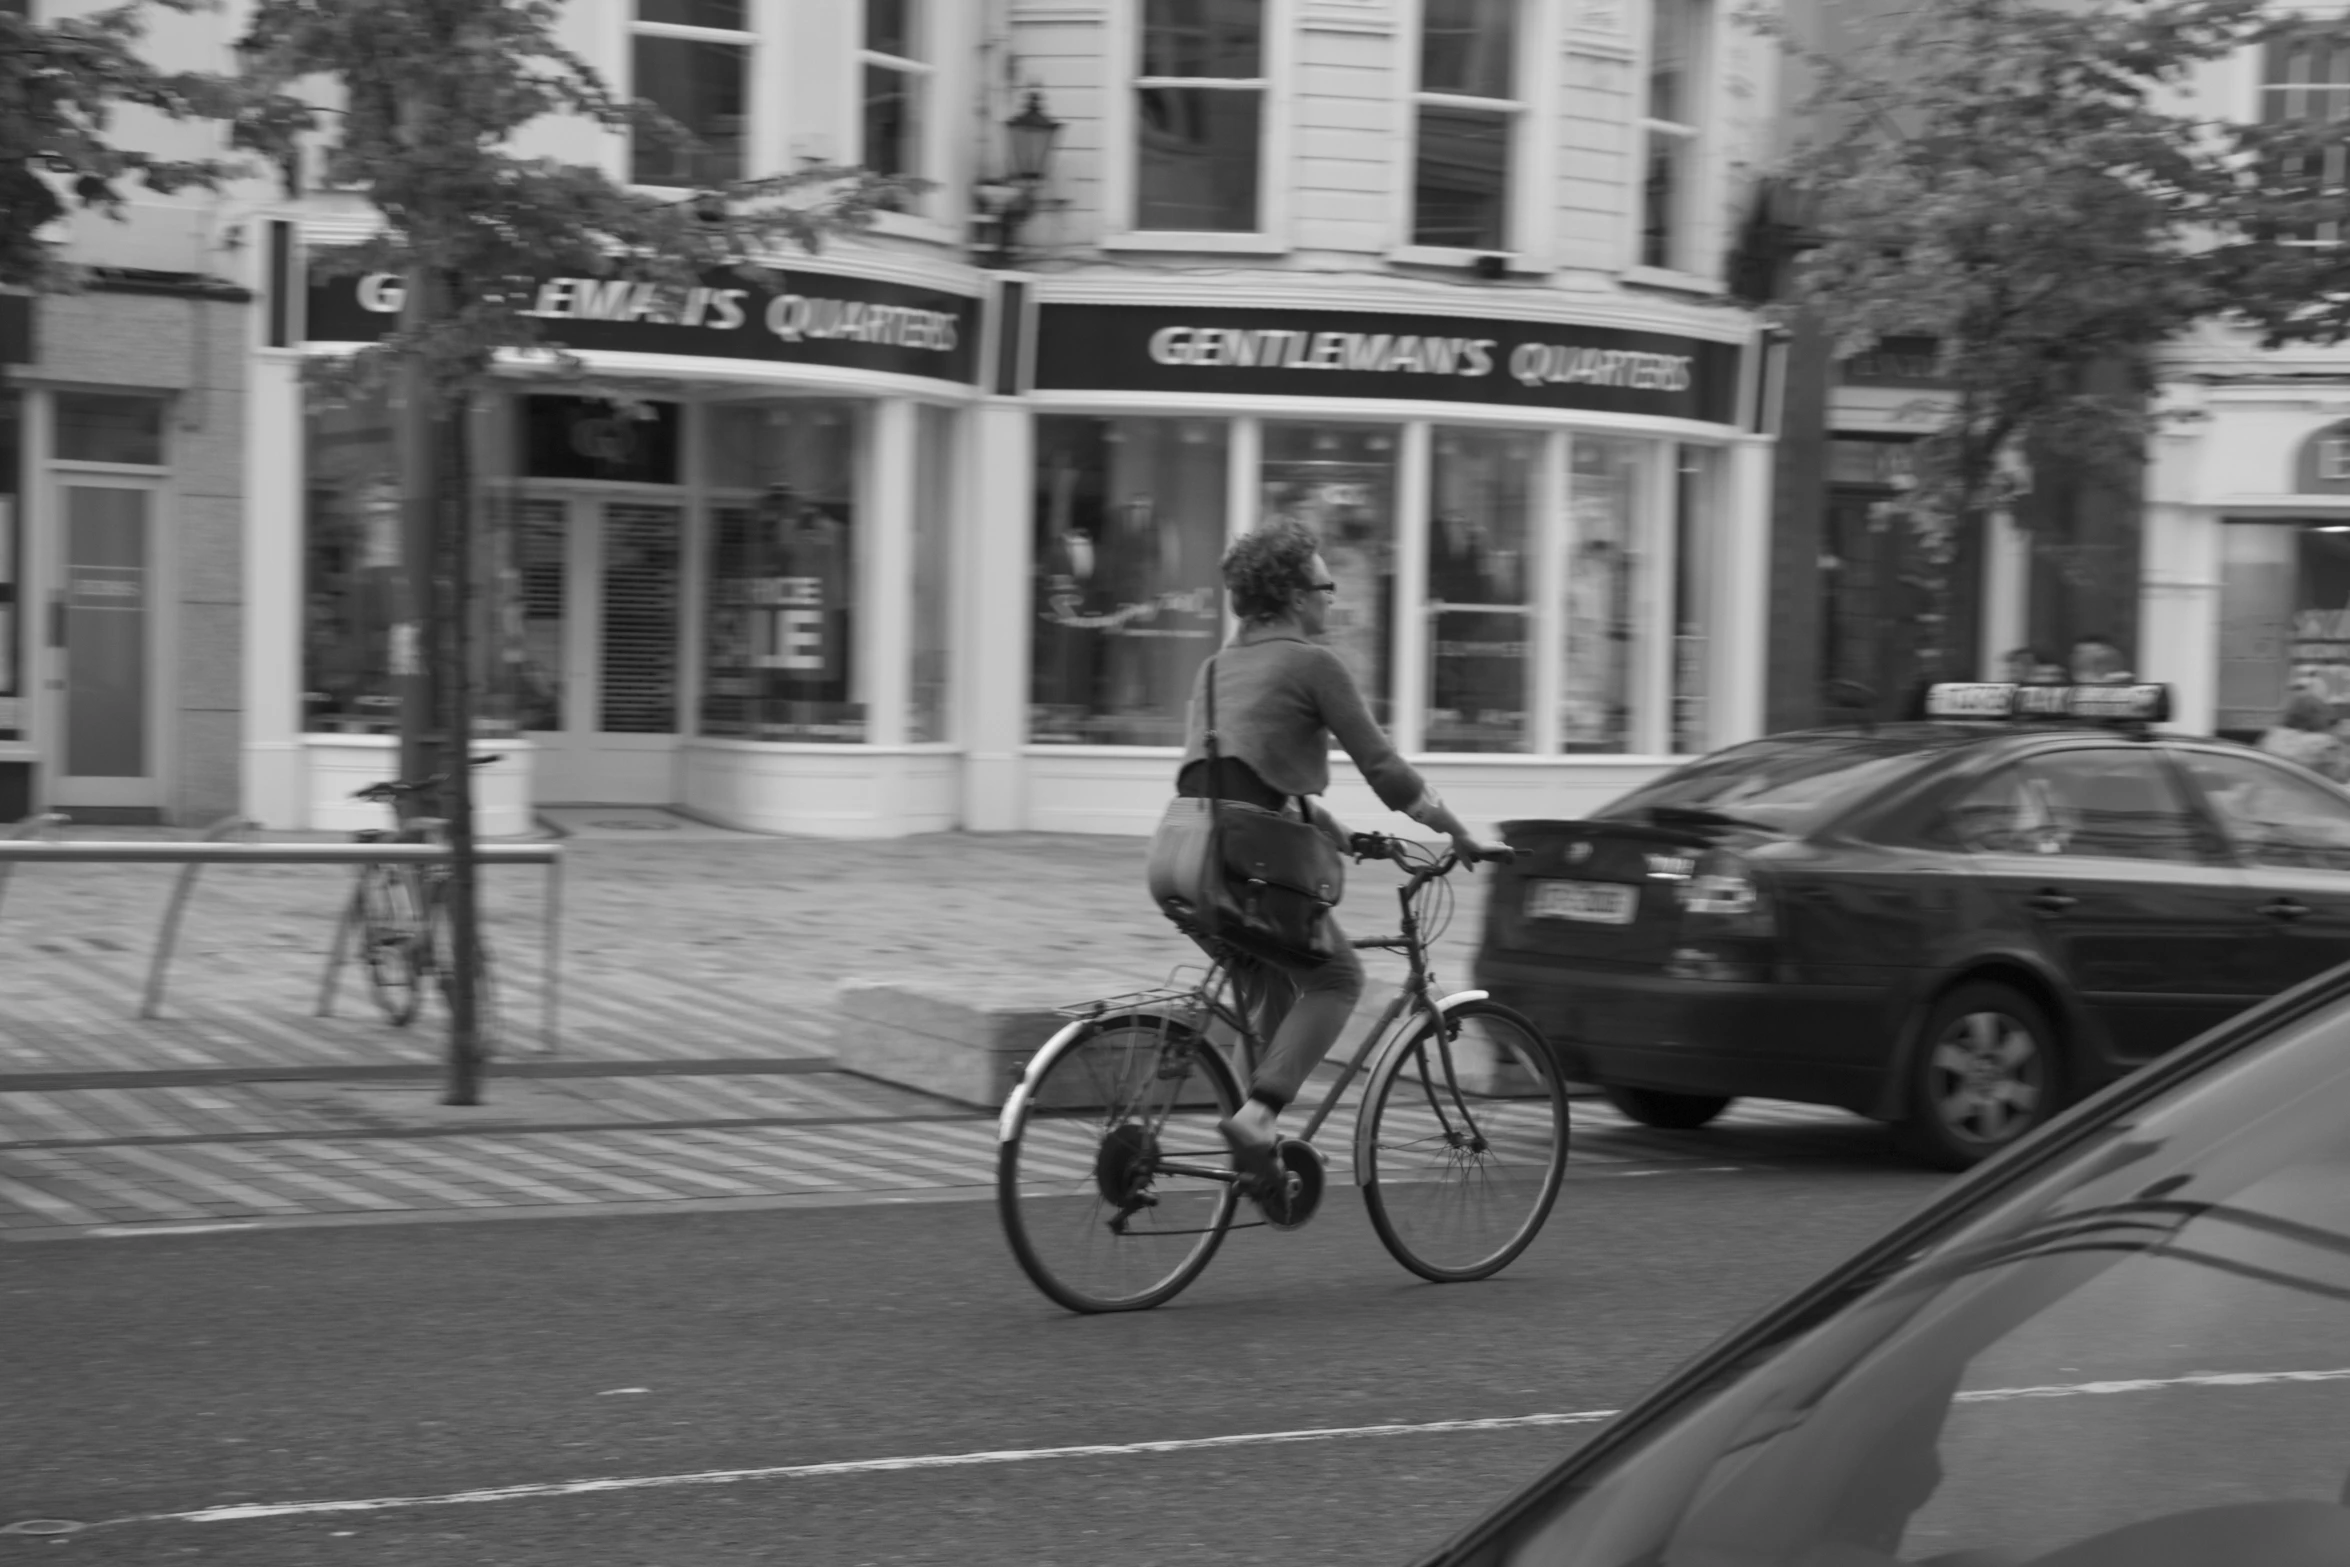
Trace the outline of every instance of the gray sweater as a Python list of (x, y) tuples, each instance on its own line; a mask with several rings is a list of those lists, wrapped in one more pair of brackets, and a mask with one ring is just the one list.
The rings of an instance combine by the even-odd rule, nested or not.
[(1246, 626), (1205, 666), (1194, 684), (1187, 716), (1185, 764), (1205, 757), (1205, 678), (1213, 672), (1219, 753), (1246, 762), (1269, 786), (1287, 795), (1321, 795), (1329, 786), (1328, 752), (1333, 738), (1347, 752), (1382, 803), (1408, 815), (1426, 795), (1425, 781), (1400, 755), (1376, 723), (1345, 665), (1333, 651), (1305, 639), (1293, 626)]

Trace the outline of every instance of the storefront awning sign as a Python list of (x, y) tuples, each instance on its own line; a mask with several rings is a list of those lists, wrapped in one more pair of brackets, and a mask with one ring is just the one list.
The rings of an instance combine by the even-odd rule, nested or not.
[(1575, 324), (1366, 312), (1266, 309), (1210, 309), (1047, 303), (1038, 312), (1034, 383), (1037, 389), (1435, 400), (1640, 414), (1728, 423), (1737, 416), (1739, 344)]
[[(621, 352), (754, 360), (872, 370), (967, 384), (975, 378), (980, 305), (973, 297), (841, 274), (789, 268), (758, 284), (724, 269), (705, 274), (699, 286), (677, 288), (616, 278), (552, 277), (539, 280), (528, 309), (548, 341), (581, 352)], [(312, 278), (308, 289), (307, 336), (312, 342), (371, 342), (390, 335), (404, 299), (401, 280), (388, 274)]]

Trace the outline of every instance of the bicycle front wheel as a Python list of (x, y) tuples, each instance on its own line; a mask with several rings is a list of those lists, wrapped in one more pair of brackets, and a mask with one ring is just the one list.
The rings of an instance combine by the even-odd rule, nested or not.
[(420, 999), (420, 972), (425, 960), (423, 926), (412, 881), (402, 869), (377, 863), (362, 867), (359, 889), (359, 939), (373, 997), (386, 1019), (396, 1027), (408, 1025), (416, 1015)]
[(1380, 1239), (1403, 1266), (1434, 1282), (1468, 1281), (1491, 1276), (1519, 1255), (1537, 1235), (1558, 1194), (1566, 1165), (1569, 1122), (1564, 1084), (1546, 1044), (1525, 1017), (1497, 1003), (1477, 999), (1427, 1020), (1380, 1064), (1367, 1090), (1357, 1153), (1368, 1211)]
[(1098, 1017), (1049, 1049), (1000, 1129), (998, 1203), (1005, 1234), (1020, 1267), (1047, 1297), (1075, 1312), (1143, 1310), (1172, 1298), (1206, 1267), (1230, 1227), (1238, 1195), (1216, 1123), (1239, 1107), (1239, 1092), (1223, 1058), (1198, 1031), (1179, 1021), (1144, 1012)]

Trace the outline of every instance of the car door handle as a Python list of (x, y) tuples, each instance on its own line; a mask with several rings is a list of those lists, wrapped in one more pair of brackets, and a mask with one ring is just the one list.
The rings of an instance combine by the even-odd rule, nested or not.
[(2310, 906), (2288, 898), (2280, 898), (2259, 906), (2257, 913), (2280, 920), (2297, 920), (2311, 913)]
[(2080, 901), (2073, 896), (2054, 889), (2044, 889), (2025, 899), (2026, 906), (2037, 913), (2054, 916), (2066, 913)]

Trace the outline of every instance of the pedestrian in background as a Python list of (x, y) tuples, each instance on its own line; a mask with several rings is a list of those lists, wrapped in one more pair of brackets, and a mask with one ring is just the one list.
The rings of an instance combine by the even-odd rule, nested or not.
[(2304, 765), (2337, 783), (2350, 782), (2350, 747), (2335, 733), (2332, 707), (2319, 693), (2302, 688), (2288, 694), (2275, 724), (2263, 733), (2257, 745), (2261, 750)]
[(2072, 645), (2069, 663), (2072, 682), (2077, 685), (2129, 684), (2133, 678), (2125, 655), (2116, 643), (2104, 635), (2092, 633), (2078, 637)]

